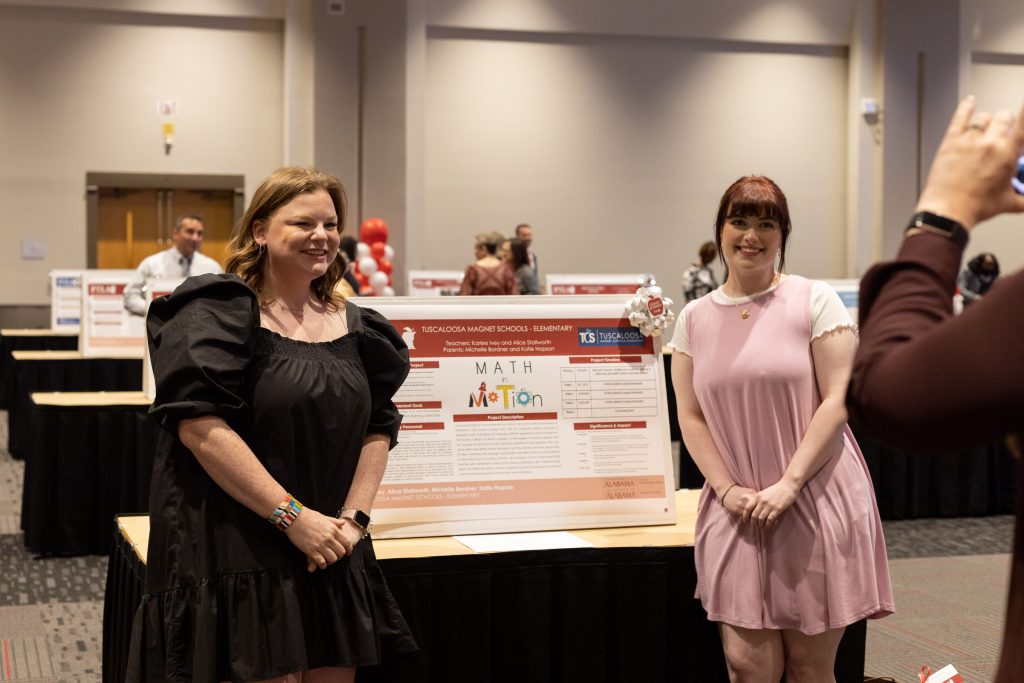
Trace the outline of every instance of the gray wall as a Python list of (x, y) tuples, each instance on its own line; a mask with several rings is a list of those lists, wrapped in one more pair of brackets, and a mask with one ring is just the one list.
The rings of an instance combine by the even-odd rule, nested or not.
[(959, 98), (960, 87), (960, 53), (949, 46), (959, 46), (959, 0), (902, 0), (882, 3), (884, 66), (883, 124), (884, 134), (884, 234), (882, 248), (883, 254), (893, 254), (900, 243), (905, 225), (924, 182), (933, 156)]
[(846, 57), (844, 48), (700, 40), (603, 36), (566, 38), (557, 34), (531, 34), (481, 38), (479, 32), (435, 32), (428, 44), (427, 72), (425, 249), (421, 253), (421, 266), (460, 267), (472, 260), (473, 233), (497, 228), (509, 233), (518, 222), (531, 222), (539, 256), (545, 272), (652, 272), (678, 301), (678, 273), (695, 257), (698, 244), (711, 237), (719, 196), (735, 178), (749, 173), (772, 176), (789, 196), (795, 228), (788, 262), (791, 270), (820, 278), (844, 269)]
[(361, 220), (372, 217), (383, 218), (390, 227), (389, 242), (397, 251), (394, 282), (404, 284), (404, 273), (408, 261), (405, 187), (406, 177), (406, 98), (405, 77), (406, 3), (402, 0), (364, 0), (348, 2), (343, 16), (329, 16), (320, 2), (313, 9), (316, 52), (315, 157), (317, 165), (338, 174), (347, 186), (351, 208), (349, 228), (355, 235)]

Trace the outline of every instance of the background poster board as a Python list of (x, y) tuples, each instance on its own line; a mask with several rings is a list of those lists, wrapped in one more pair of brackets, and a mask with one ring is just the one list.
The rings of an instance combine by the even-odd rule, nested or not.
[(123, 301), (124, 290), (135, 274), (135, 270), (87, 270), (82, 272), (82, 319), (79, 342), (79, 348), (84, 357), (103, 356), (141, 358), (144, 335), (144, 318), (132, 314), (124, 308)]
[(81, 281), (83, 270), (52, 270), (50, 274), (51, 316), (51, 330), (55, 332), (79, 333), (81, 325), (82, 293)]
[(462, 271), (417, 270), (408, 272), (407, 283), (407, 291), (409, 296), (417, 297), (457, 295), (464, 275)]
[(394, 400), (404, 416), (398, 447), (394, 448), (374, 505), (375, 538), (383, 538), (659, 524), (674, 522), (674, 486), (660, 339), (645, 338), (626, 320), (621, 296), (586, 297), (473, 297), (423, 299), (395, 298), (355, 302), (373, 307), (391, 321), (409, 346), (413, 369)]
[[(185, 278), (180, 277), (172, 279), (161, 279), (150, 281), (145, 291), (145, 297), (147, 309), (154, 299), (172, 293), (178, 286), (184, 282)], [(155, 381), (149, 349), (144, 329), (144, 338), (142, 347), (143, 353), (143, 371), (142, 388), (143, 392), (151, 401), (155, 399)]]
[(647, 276), (640, 274), (548, 274), (546, 278), (546, 293), (552, 295), (598, 295), (621, 294), (635, 295), (637, 289), (643, 285)]
[(859, 293), (860, 279), (830, 279), (825, 281), (835, 289), (851, 316), (854, 323), (858, 323), (859, 301)]

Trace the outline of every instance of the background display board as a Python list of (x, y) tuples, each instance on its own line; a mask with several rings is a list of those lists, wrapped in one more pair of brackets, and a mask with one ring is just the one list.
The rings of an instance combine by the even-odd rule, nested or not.
[(635, 294), (636, 290), (643, 285), (648, 276), (641, 274), (548, 274), (546, 278), (546, 293), (553, 295), (586, 295)]
[(123, 307), (124, 289), (134, 276), (134, 270), (87, 270), (82, 272), (81, 282), (82, 290), (82, 319), (79, 342), (79, 349), (85, 357), (105, 356), (141, 358), (144, 335), (144, 318), (132, 314)]
[(52, 270), (50, 274), (51, 316), (51, 330), (56, 332), (79, 333), (81, 324), (82, 293), (81, 282), (82, 270)]
[[(171, 293), (186, 279), (181, 277), (172, 279), (157, 279), (149, 282), (145, 294), (147, 309), (154, 299)], [(143, 373), (142, 388), (145, 395), (151, 400), (155, 400), (155, 381), (149, 349), (144, 330), (143, 351)]]
[(416, 297), (457, 295), (464, 275), (463, 271), (440, 271), (413, 270), (408, 271), (407, 286), (408, 295)]
[(582, 528), (672, 523), (675, 515), (665, 380), (659, 339), (645, 338), (625, 319), (622, 296), (587, 297), (480, 297), (421, 299), (397, 298), (356, 301), (379, 311), (393, 323), (410, 348), (412, 372), (394, 399), (405, 418), (374, 505), (375, 538)]
[(836, 290), (855, 323), (858, 321), (859, 303), (859, 293), (860, 279), (830, 279), (825, 281)]

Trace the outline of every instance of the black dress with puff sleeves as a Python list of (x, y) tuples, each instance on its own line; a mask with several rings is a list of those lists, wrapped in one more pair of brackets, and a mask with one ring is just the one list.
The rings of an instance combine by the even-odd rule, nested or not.
[(151, 414), (162, 427), (152, 476), (146, 592), (134, 621), (128, 671), (129, 681), (252, 681), (317, 667), (373, 665), (416, 648), (413, 638), (377, 566), (370, 537), (358, 543), (351, 554), (324, 570), (307, 573), (305, 556), (279, 530), (222, 491), (177, 437), (180, 419), (219, 415), (238, 433), (271, 475), (305, 506), (332, 516), (346, 499), (367, 433), (387, 434), (394, 447), (401, 418), (391, 399), (408, 374), (408, 349), (390, 323), (374, 311), (349, 304), (345, 310), (349, 333), (333, 341), (314, 343), (292, 340), (261, 327), (256, 294), (235, 275), (204, 275), (188, 279), (172, 295), (152, 302), (147, 327), (157, 391)]

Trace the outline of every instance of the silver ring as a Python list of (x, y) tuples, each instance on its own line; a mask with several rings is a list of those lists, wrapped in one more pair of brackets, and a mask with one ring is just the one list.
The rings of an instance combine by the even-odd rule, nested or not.
[(980, 124), (976, 122), (972, 122), (968, 125), (968, 129), (972, 130), (976, 130), (984, 133), (985, 128)]

